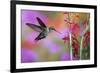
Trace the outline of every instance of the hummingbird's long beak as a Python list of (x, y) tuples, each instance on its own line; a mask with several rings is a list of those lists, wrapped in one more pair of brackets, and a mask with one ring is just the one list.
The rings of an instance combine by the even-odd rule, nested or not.
[(54, 29), (54, 31), (58, 32), (56, 33), (62, 34), (62, 33)]

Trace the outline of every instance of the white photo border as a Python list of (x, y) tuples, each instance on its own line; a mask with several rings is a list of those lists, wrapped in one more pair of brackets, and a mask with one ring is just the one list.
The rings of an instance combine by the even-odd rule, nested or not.
[[(94, 62), (94, 18), (93, 20), (94, 16), (94, 10), (92, 9), (76, 8), (75, 8), (65, 7), (67, 8), (61, 7), (57, 7), (45, 6), (41, 6), (31, 5), (33, 6), (27, 5), (17, 5), (16, 8), (16, 25), (17, 23), (16, 28), (17, 31), (16, 32), (17, 37), (16, 38), (16, 65), (17, 69), (20, 68), (32, 68), (45, 67), (60, 66), (67, 66), (76, 65), (80, 65), (93, 64)], [(62, 11), (66, 12), (64, 11), (71, 12), (79, 12), (90, 13), (90, 33), (91, 31), (90, 40), (90, 46), (91, 44), (90, 48), (91, 46), (90, 53), (90, 60), (84, 60), (70, 61), (64, 61), (50, 62), (39, 62), (25, 63), (21, 63), (21, 52), (20, 54), (21, 50), (21, 12), (22, 8), (24, 10), (28, 10), (26, 9), (31, 10), (36, 10), (51, 11)]]

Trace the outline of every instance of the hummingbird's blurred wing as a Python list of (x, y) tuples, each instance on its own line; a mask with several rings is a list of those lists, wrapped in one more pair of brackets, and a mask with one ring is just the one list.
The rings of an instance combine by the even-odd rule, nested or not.
[(25, 24), (34, 30), (38, 32), (41, 32), (42, 30), (43, 29), (39, 26), (34, 24), (28, 23)]
[(41, 32), (35, 39), (37, 41), (42, 39), (46, 37), (44, 33), (45, 32)]
[(38, 16), (37, 19), (39, 23), (41, 26), (46, 28), (46, 26)]

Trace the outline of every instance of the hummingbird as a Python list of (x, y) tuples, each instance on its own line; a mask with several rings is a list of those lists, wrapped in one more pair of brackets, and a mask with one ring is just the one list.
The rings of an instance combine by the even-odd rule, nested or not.
[(35, 41), (38, 41), (47, 37), (49, 35), (47, 34), (53, 31), (57, 31), (55, 32), (61, 33), (59, 32), (53, 27), (47, 27), (42, 20), (38, 17), (36, 17), (37, 20), (40, 25), (36, 25), (31, 23), (27, 23), (25, 24), (34, 30), (38, 32), (39, 32), (39, 34), (35, 39)]

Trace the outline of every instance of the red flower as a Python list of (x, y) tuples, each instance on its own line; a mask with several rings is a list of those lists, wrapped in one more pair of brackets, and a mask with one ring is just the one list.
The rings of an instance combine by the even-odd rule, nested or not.
[(83, 48), (87, 47), (90, 42), (90, 32), (88, 30), (84, 35), (83, 44)]
[(72, 35), (73, 34), (76, 36), (74, 37), (78, 37), (80, 33), (80, 28), (79, 24), (73, 24), (75, 23), (71, 24)]
[(64, 43), (67, 43), (65, 42), (69, 40), (69, 36), (64, 36), (66, 37), (62, 38), (64, 41)]
[(79, 47), (79, 43), (74, 34), (72, 37), (72, 46), (74, 50), (72, 51), (74, 52), (73, 55), (74, 57), (78, 58), (78, 53)]
[(75, 37), (78, 37), (80, 34), (80, 25), (69, 21), (67, 18), (65, 21), (64, 19), (65, 22), (69, 24), (69, 28), (71, 29), (73, 35), (74, 33)]

